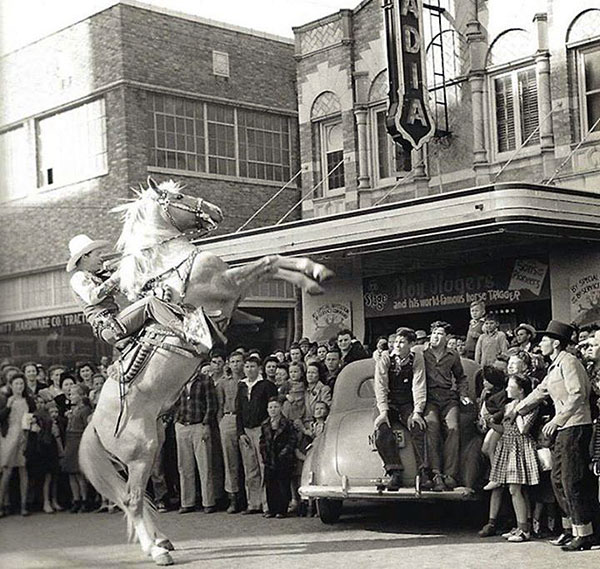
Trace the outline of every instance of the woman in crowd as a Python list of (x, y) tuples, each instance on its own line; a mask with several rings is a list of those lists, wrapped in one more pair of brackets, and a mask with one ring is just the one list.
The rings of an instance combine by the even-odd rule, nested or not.
[(52, 416), (46, 408), (38, 408), (35, 412), (31, 426), (27, 436), (26, 456), (27, 468), (31, 478), (42, 481), (43, 511), (47, 513), (55, 513), (51, 503), (51, 489), (53, 477), (57, 476), (59, 472), (59, 445), (58, 441), (59, 435), (58, 429), (54, 427)]
[(31, 394), (35, 395), (42, 389), (46, 387), (38, 381), (38, 370), (36, 362), (27, 362), (22, 366), (22, 370), (26, 381), (26, 386)]
[(78, 457), (79, 445), (91, 411), (89, 401), (85, 395), (84, 386), (77, 384), (70, 387), (69, 394), (71, 408), (66, 413), (68, 420), (66, 432), (65, 452), (62, 464), (62, 470), (69, 475), (69, 482), (73, 500), (71, 509), (72, 513), (88, 511), (89, 507), (87, 503), (87, 482), (80, 470)]
[(60, 388), (62, 393), (55, 396), (54, 400), (58, 407), (59, 413), (62, 418), (66, 419), (66, 414), (71, 405), (70, 399), (69, 397), (71, 388), (75, 385), (75, 380), (73, 376), (66, 372), (62, 372), (60, 380)]
[(325, 372), (321, 363), (312, 359), (307, 365), (306, 378), (307, 383), (306, 392), (306, 407), (307, 415), (306, 420), (311, 423), (314, 418), (315, 412), (315, 407), (318, 402), (324, 402), (329, 406), (332, 400), (331, 389), (322, 382)]
[(79, 383), (83, 384), (86, 387), (88, 395), (93, 387), (93, 378), (96, 373), (95, 367), (89, 362), (84, 362), (78, 367), (77, 372), (78, 377), (77, 378)]
[(27, 388), (24, 374), (19, 373), (13, 376), (10, 383), (11, 393), (6, 404), (10, 410), (8, 416), (8, 429), (0, 444), (0, 466), (2, 470), (2, 476), (0, 480), (0, 517), (5, 515), (4, 508), (5, 498), (13, 468), (17, 467), (19, 474), (21, 506), (21, 515), (25, 516), (29, 514), (26, 505), (27, 501), (28, 477), (24, 452), (26, 443), (26, 438), (22, 427), (27, 421), (27, 414), (35, 412), (35, 403)]

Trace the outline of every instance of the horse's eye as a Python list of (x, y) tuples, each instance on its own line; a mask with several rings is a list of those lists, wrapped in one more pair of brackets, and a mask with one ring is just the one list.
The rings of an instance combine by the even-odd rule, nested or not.
[(181, 194), (176, 194), (175, 197), (175, 199), (179, 200), (183, 199), (183, 195)]

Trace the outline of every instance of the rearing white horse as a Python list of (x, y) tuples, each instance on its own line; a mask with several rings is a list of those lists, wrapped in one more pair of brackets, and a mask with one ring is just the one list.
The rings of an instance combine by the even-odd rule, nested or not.
[[(225, 332), (239, 303), (256, 283), (265, 279), (283, 279), (313, 294), (322, 292), (321, 283), (334, 274), (325, 267), (306, 258), (286, 258), (274, 255), (232, 269), (217, 256), (199, 249), (188, 241), (188, 233), (210, 229), (223, 219), (221, 210), (213, 204), (181, 193), (181, 187), (171, 181), (158, 185), (151, 180), (149, 187), (140, 191), (136, 200), (114, 209), (124, 214), (124, 227), (116, 246), (123, 256), (119, 267), (121, 288), (131, 300), (157, 286), (166, 292), (169, 301), (193, 306), (211, 316), (220, 331)], [(118, 379), (110, 378), (105, 382), (91, 421), (83, 435), (80, 448), (80, 462), (83, 472), (100, 493), (117, 504), (126, 513), (130, 536), (136, 535), (143, 550), (159, 565), (172, 565), (171, 543), (157, 528), (153, 508), (144, 493), (157, 453), (163, 442), (157, 424), (158, 417), (174, 405), (183, 387), (196, 371), (199, 362), (190, 346), (160, 326), (150, 325), (150, 333), (135, 340), (145, 349), (146, 359), (139, 362), (140, 372), (127, 387), (126, 395), (122, 397), (123, 388)], [(116, 466), (120, 466), (125, 475), (119, 474)], [(115, 434), (118, 416), (120, 427)]]

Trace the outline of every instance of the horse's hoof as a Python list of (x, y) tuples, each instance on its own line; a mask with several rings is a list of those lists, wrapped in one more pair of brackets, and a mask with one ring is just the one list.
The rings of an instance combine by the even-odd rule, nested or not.
[(157, 566), (167, 566), (175, 564), (171, 556), (168, 552), (165, 552), (152, 557), (154, 561)]
[(156, 546), (161, 547), (169, 551), (174, 551), (175, 549), (174, 545), (172, 543), (169, 539), (164, 539), (156, 542)]
[(316, 268), (314, 272), (314, 278), (319, 282), (324, 282), (334, 277), (335, 273), (331, 270), (324, 266)]

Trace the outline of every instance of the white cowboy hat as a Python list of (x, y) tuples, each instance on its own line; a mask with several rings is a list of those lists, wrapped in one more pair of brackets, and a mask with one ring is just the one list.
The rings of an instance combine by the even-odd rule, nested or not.
[(66, 266), (66, 271), (69, 272), (73, 270), (81, 257), (90, 252), (96, 249), (110, 246), (109, 242), (105, 240), (93, 240), (84, 234), (80, 234), (70, 239), (69, 246), (70, 258)]

